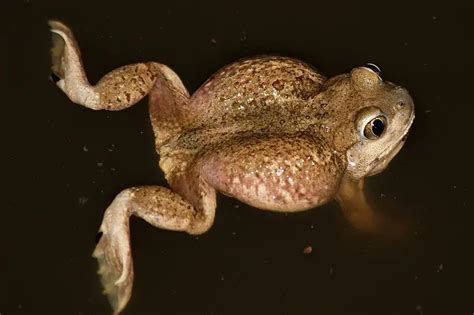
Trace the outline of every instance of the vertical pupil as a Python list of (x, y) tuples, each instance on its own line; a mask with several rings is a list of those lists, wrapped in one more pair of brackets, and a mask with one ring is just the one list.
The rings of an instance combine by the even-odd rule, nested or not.
[(384, 124), (382, 120), (377, 118), (372, 123), (372, 130), (373, 134), (377, 136), (381, 136), (384, 130)]

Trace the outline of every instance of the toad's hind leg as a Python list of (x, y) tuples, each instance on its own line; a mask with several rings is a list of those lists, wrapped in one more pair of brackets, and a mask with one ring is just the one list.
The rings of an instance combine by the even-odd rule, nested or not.
[(78, 45), (71, 30), (65, 25), (58, 21), (48, 21), (53, 34), (52, 61), (52, 78), (57, 84), (73, 102), (95, 110), (105, 109), (115, 111), (127, 108), (138, 102), (150, 92), (155, 84), (159, 83), (162, 88), (172, 92), (168, 94), (177, 99), (180, 104), (186, 103), (189, 98), (189, 94), (179, 78), (171, 69), (162, 64), (154, 62), (131, 64), (116, 69), (102, 77), (96, 85), (90, 85), (84, 70)]
[[(140, 217), (155, 226), (166, 230), (183, 231), (193, 234), (201, 234), (208, 230), (213, 223), (215, 207), (215, 191), (206, 185), (196, 196), (184, 196), (191, 201), (188, 201), (169, 189), (158, 186), (145, 186), (126, 189), (119, 194), (106, 210), (100, 229), (102, 235), (93, 254), (99, 262), (99, 272), (105, 292), (114, 310), (114, 314), (120, 313), (126, 305), (130, 298), (133, 284), (133, 265), (131, 253), (129, 223), (129, 216), (134, 215)], [(187, 191), (191, 193), (192, 189)]]

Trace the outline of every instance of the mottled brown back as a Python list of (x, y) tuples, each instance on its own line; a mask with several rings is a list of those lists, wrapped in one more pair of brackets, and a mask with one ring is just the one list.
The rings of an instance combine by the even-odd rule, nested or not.
[(270, 112), (284, 114), (294, 112), (298, 114), (307, 107), (307, 100), (318, 93), (325, 78), (309, 65), (301, 61), (285, 57), (269, 56), (261, 56), (238, 61), (220, 69), (199, 88), (191, 98), (190, 108), (197, 116), (197, 120), (206, 117), (213, 117), (215, 121), (224, 121), (228, 123), (234, 120), (248, 119), (265, 113), (265, 117), (269, 117)]

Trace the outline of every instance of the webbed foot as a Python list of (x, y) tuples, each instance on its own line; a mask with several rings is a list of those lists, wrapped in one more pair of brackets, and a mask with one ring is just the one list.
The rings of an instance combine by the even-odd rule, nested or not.
[(134, 275), (130, 239), (129, 219), (131, 215), (138, 216), (156, 227), (168, 230), (183, 231), (193, 234), (204, 233), (212, 224), (214, 218), (215, 202), (215, 191), (203, 192), (203, 196), (209, 196), (205, 199), (208, 203), (198, 210), (190, 203), (174, 192), (166, 188), (158, 186), (141, 186), (127, 189), (118, 194), (110, 206), (106, 210), (98, 233), (102, 233), (93, 255), (98, 261), (99, 267), (98, 273), (107, 296), (114, 310), (114, 314), (118, 314), (124, 309), (131, 297)]
[(131, 296), (134, 275), (133, 268), (133, 263), (131, 253), (129, 226), (129, 215), (125, 201), (124, 196), (118, 195), (112, 204), (106, 210), (102, 224), (99, 230), (102, 234), (95, 249), (93, 255), (98, 261), (99, 266), (98, 271), (104, 290), (104, 294), (106, 294), (115, 314), (119, 314), (127, 304)]

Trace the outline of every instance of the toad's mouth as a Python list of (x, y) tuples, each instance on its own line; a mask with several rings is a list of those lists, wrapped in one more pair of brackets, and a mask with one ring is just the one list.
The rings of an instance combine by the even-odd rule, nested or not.
[(408, 136), (410, 129), (415, 117), (414, 110), (407, 121), (407, 124), (405, 129), (402, 133), (400, 137), (392, 145), (388, 147), (377, 156), (372, 163), (372, 168), (368, 174), (370, 176), (377, 174), (384, 170), (388, 165), (391, 160), (396, 156), (403, 146)]

